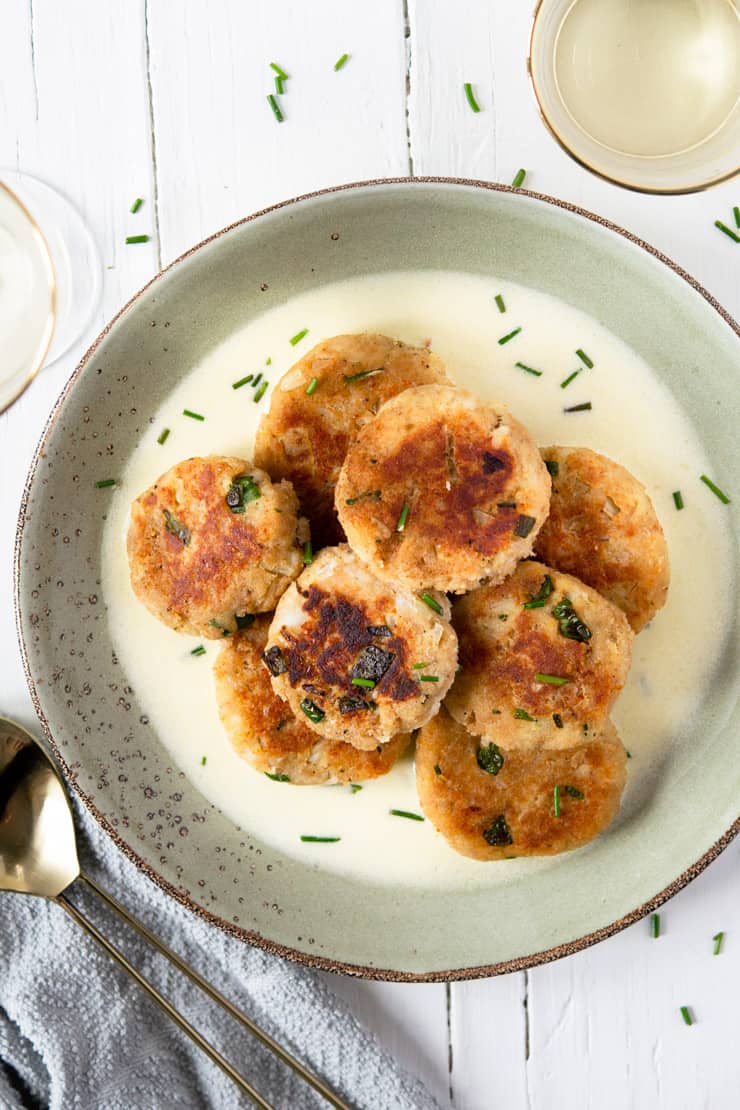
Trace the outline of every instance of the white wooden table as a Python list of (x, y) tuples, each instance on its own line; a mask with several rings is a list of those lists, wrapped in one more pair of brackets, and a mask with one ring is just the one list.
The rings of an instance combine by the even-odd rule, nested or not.
[[(510, 182), (519, 166), (528, 168), (527, 185), (602, 213), (662, 249), (696, 276), (736, 317), (740, 311), (739, 249), (711, 226), (740, 202), (740, 181), (688, 198), (661, 199), (629, 194), (592, 177), (569, 160), (546, 133), (534, 109), (524, 66), (531, 2), (516, 0), (376, 0), (372, 3), (226, 0), (7, 0), (0, 6), (0, 164), (33, 172), (66, 192), (80, 207), (94, 231), (105, 264), (103, 301), (95, 331), (162, 265), (217, 228), (273, 202), (331, 184), (394, 175), (443, 174)], [(587, 952), (524, 974), (453, 986), (366, 983), (329, 976), (333, 986), (404, 1064), (423, 1078), (442, 1106), (458, 1110), (659, 1107), (722, 1110), (740, 1106), (740, 1026), (736, 1001), (740, 975), (740, 845), (735, 843), (699, 879), (663, 909), (663, 937), (653, 941), (646, 921)], [(13, 523), (28, 462), (46, 416), (83, 347), (44, 373), (0, 423), (0, 707), (30, 724), (34, 720), (16, 646), (11, 599)], [(291, 75), (282, 103), (286, 122), (277, 124), (264, 97), (273, 89), (273, 59)], [(463, 98), (463, 81), (472, 81), (483, 111), (473, 115)], [(153, 238), (147, 245), (125, 246), (125, 235), (146, 232)], [(690, 1004), (697, 1021), (690, 1029), (680, 1019), (679, 1005)], [(726, 932), (723, 955), (712, 956), (712, 935)], [(137, 195), (146, 203), (135, 218), (128, 210)], [(351, 58), (338, 74), (332, 66), (345, 51)]]

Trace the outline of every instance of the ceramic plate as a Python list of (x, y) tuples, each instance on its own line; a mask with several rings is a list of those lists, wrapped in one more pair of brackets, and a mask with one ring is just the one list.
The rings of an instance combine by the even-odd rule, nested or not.
[[(28, 678), (40, 720), (67, 778), (104, 829), (141, 869), (174, 897), (222, 929), (275, 952), (331, 969), (402, 980), (469, 977), (525, 967), (576, 950), (608, 935), (648, 912), (697, 874), (739, 831), (740, 774), (737, 621), (698, 721), (678, 735), (647, 803), (591, 846), (563, 857), (515, 867), (506, 881), (447, 890), (354, 880), (280, 854), (212, 807), (173, 763), (115, 655), (101, 594), (100, 547), (105, 512), (92, 479), (122, 469), (152, 415), (188, 370), (252, 318), (318, 285), (365, 273), (432, 268), (494, 275), (554, 295), (591, 315), (652, 365), (693, 421), (717, 474), (737, 490), (738, 328), (696, 283), (655, 251), (599, 218), (549, 198), (480, 183), (417, 179), (360, 184), (300, 198), (239, 222), (190, 251), (145, 287), (107, 328), (83, 359), (51, 417), (34, 461), (20, 516), (17, 551), (17, 605)], [(713, 630), (712, 614), (697, 612), (695, 653)]]

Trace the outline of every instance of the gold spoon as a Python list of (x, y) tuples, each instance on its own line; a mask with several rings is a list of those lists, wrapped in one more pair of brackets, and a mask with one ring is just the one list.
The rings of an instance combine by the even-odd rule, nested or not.
[(263, 1110), (272, 1110), (271, 1106), (126, 958), (68, 899), (65, 891), (78, 878), (184, 974), (338, 1110), (351, 1110), (337, 1095), (138, 921), (116, 900), (80, 869), (72, 811), (63, 783), (49, 758), (31, 734), (14, 722), (0, 716), (0, 891), (12, 891), (45, 897), (55, 902), (103, 948), (195, 1043)]

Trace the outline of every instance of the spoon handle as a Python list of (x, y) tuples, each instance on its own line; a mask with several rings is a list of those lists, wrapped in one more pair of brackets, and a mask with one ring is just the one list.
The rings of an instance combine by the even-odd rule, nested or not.
[(273, 1038), (235, 1005), (130, 913), (128, 909), (83, 871), (78, 877), (120, 917), (216, 1003), (253, 1035), (267, 1048), (326, 1099), (329, 1104), (339, 1110), (352, 1110), (349, 1106), (330, 1088), (295, 1058)]
[(225, 1072), (227, 1076), (263, 1110), (275, 1110), (232, 1066), (174, 1007), (153, 985), (149, 983), (115, 946), (110, 943), (82, 914), (62, 893), (56, 898), (57, 902), (79, 926), (89, 934), (122, 969), (126, 971), (136, 982), (193, 1041)]

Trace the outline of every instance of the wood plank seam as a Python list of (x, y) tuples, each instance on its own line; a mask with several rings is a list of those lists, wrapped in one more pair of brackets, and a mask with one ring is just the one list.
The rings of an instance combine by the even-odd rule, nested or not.
[(156, 130), (154, 110), (154, 99), (151, 69), (151, 49), (149, 29), (149, 0), (144, 0), (144, 33), (147, 98), (153, 191), (152, 203), (154, 220), (154, 235), (158, 270), (162, 270), (162, 253), (160, 229), (159, 194), (157, 155)]

